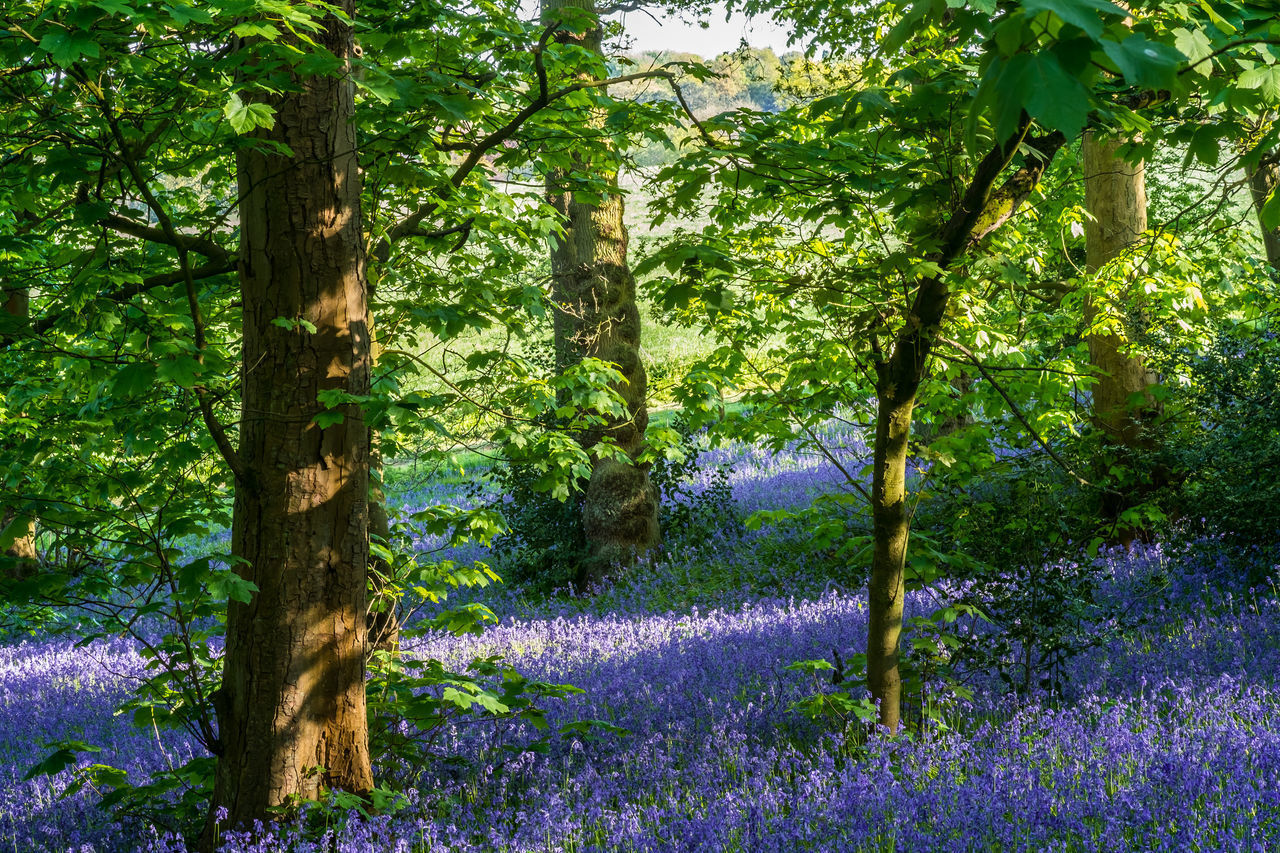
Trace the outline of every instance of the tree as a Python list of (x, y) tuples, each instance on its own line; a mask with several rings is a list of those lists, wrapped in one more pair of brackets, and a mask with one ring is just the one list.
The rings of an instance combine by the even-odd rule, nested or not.
[[(1157, 405), (1150, 389), (1159, 382), (1159, 377), (1147, 368), (1143, 356), (1133, 350), (1143, 315), (1142, 300), (1129, 273), (1134, 268), (1109, 264), (1133, 250), (1147, 229), (1147, 205), (1144, 163), (1127, 161), (1121, 152), (1123, 140), (1103, 141), (1092, 131), (1085, 133), (1082, 145), (1086, 208), (1089, 215), (1085, 223), (1088, 274), (1096, 276), (1108, 269), (1111, 273), (1099, 282), (1108, 295), (1102, 305), (1092, 296), (1085, 303), (1085, 324), (1089, 328), (1088, 343), (1091, 364), (1098, 374), (1092, 393), (1093, 417), (1105, 443), (1130, 452), (1152, 446), (1151, 428)], [(1110, 487), (1103, 496), (1103, 514), (1113, 520), (1121, 541), (1128, 542), (1133, 536), (1132, 526), (1118, 521), (1119, 516), (1133, 501), (1133, 494), (1123, 495), (1120, 487)]]
[[(1087, 272), (1096, 275), (1107, 265), (1138, 243), (1147, 228), (1147, 204), (1143, 163), (1129, 163), (1119, 152), (1121, 140), (1101, 141), (1095, 131), (1084, 135), (1083, 158), (1086, 204), (1089, 216), (1085, 226), (1087, 251)], [(1144, 442), (1145, 421), (1132, 401), (1136, 394), (1146, 399), (1146, 406), (1152, 405), (1148, 390), (1158, 379), (1145, 367), (1142, 357), (1128, 350), (1134, 335), (1112, 331), (1088, 336), (1091, 361), (1100, 374), (1093, 392), (1094, 417), (1109, 441), (1134, 449)], [(1123, 282), (1116, 285), (1127, 292), (1115, 301), (1140, 312), (1136, 295)], [(1102, 309), (1091, 299), (1087, 304), (1085, 321), (1092, 327), (1097, 325)], [(1132, 327), (1127, 318), (1111, 318), (1127, 331)]]
[[(570, 170), (552, 170), (547, 177), (547, 196), (564, 223), (551, 252), (556, 370), (561, 372), (589, 357), (615, 364), (623, 378), (615, 387), (625, 404), (625, 411), (579, 436), (583, 447), (591, 451), (605, 438), (625, 456), (595, 452), (583, 502), (582, 526), (594, 558), (582, 568), (579, 583), (595, 582), (613, 565), (629, 562), (653, 547), (659, 539), (656, 491), (649, 481), (647, 467), (637, 460), (644, 443), (647, 421), (647, 378), (640, 354), (641, 329), (634, 277), (627, 263), (627, 230), (623, 220), (623, 199), (617, 188), (617, 167), (604, 163), (594, 166), (575, 156)], [(543, 0), (542, 19), (560, 28), (559, 40), (587, 52), (603, 67), (602, 26), (598, 19), (559, 23), (567, 9), (595, 16), (594, 0)], [(597, 187), (587, 187), (590, 178), (595, 176)], [(599, 126), (599, 121), (588, 118), (585, 124)]]
[(1280, 152), (1263, 145), (1251, 152), (1247, 159), (1245, 170), (1251, 197), (1258, 219), (1267, 262), (1273, 269), (1280, 270), (1280, 225), (1273, 220), (1274, 215), (1266, 203), (1273, 198), (1280, 183)]
[[(696, 299), (727, 344), (697, 370), (686, 393), (695, 406), (700, 383), (751, 381), (757, 409), (737, 432), (784, 442), (803, 435), (819, 446), (817, 419), (838, 403), (861, 415), (868, 392), (874, 397), (871, 489), (860, 484), (856, 468), (848, 470), (849, 487), (870, 505), (870, 542), (846, 553), (870, 556), (867, 684), (884, 726), (895, 731), (901, 720), (902, 676), (899, 648), (910, 542), (911, 426), (915, 409), (950, 387), (932, 378), (934, 370), (956, 377), (955, 363), (977, 370), (989, 398), (1009, 404), (1014, 418), (1051, 458), (1062, 460), (983, 363), (999, 340), (1006, 359), (1019, 331), (998, 325), (991, 295), (1009, 291), (1022, 300), (1033, 288), (999, 277), (1005, 228), (1036, 190), (1056, 154), (1092, 120), (1127, 136), (1152, 128), (1146, 115), (1189, 98), (1197, 66), (1220, 63), (1237, 46), (1197, 11), (1132, 6), (1133, 29), (1120, 6), (1030, 2), (1023, 4), (879, 4), (872, 8), (782, 7), (764, 1), (741, 4), (747, 11), (781, 13), (814, 43), (832, 48), (835, 59), (874, 43), (855, 70), (856, 83), (773, 120), (723, 117), (701, 125), (706, 148), (663, 176), (671, 190), (670, 208), (693, 207), (701, 193), (715, 193), (714, 228), (687, 237), (654, 259), (675, 274), (662, 280), (667, 300), (677, 306)], [(947, 557), (922, 547), (911, 561), (923, 579)], [(1007, 369), (1035, 372), (1039, 366), (1023, 361)], [(1232, 87), (1229, 77), (1211, 85)]]
[[(242, 409), (239, 448), (232, 460), (237, 487), (232, 550), (240, 575), (258, 588), (250, 601), (229, 604), (222, 686), (216, 698), (221, 742), (213, 806), (226, 808), (232, 828), (269, 818), (270, 810), (333, 788), (363, 794), (373, 787), (367, 730), (365, 679), (369, 434), (360, 405), (348, 403), (326, 418), (323, 393), (338, 391), (358, 399), (369, 393), (370, 336), (354, 114), (352, 1), (316, 20), (316, 54), (337, 65), (329, 74), (291, 74), (285, 95), (254, 102), (271, 110), (275, 120), (253, 132), (253, 142), (236, 153), (240, 222), (238, 263), (243, 304)], [(212, 815), (204, 840), (210, 845), (216, 831)], [(298, 47), (299, 40), (285, 37), (277, 47)]]

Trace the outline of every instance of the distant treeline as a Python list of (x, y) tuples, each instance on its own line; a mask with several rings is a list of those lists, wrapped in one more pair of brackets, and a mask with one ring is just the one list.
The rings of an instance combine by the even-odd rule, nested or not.
[[(847, 76), (849, 69), (809, 59), (798, 51), (787, 52), (780, 57), (771, 49), (745, 47), (708, 60), (695, 54), (663, 51), (647, 51), (626, 56), (619, 64), (619, 70), (639, 70), (674, 62), (702, 63), (715, 74), (706, 80), (687, 75), (680, 84), (686, 100), (699, 119), (737, 108), (774, 113), (799, 100), (807, 99)], [(610, 87), (613, 96), (644, 101), (673, 99), (670, 89), (661, 81), (639, 81)]]

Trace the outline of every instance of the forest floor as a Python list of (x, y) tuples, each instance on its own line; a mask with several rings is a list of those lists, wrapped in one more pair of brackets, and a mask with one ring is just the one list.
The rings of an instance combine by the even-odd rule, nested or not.
[[(906, 708), (912, 731), (891, 740), (834, 710), (814, 718), (793, 703), (851, 688), (832, 684), (829, 672), (788, 669), (796, 661), (848, 662), (865, 641), (866, 613), (861, 585), (791, 523), (746, 530), (740, 520), (756, 510), (796, 509), (840, 482), (830, 463), (801, 454), (740, 447), (708, 452), (691, 494), (727, 482), (734, 498), (727, 514), (687, 518), (690, 530), (670, 530), (664, 554), (597, 596), (545, 595), (507, 584), (482, 594), (502, 621), (475, 637), (429, 634), (408, 640), (408, 651), (463, 668), (476, 656), (499, 654), (529, 678), (576, 685), (584, 693), (546, 705), (552, 731), (573, 720), (599, 719), (625, 730), (557, 734), (536, 752), (542, 734), (523, 722), (456, 725), (432, 745), (439, 757), (413, 763), (388, 757), (377, 768), (381, 782), (408, 792), (394, 810), (365, 821), (330, 808), (260, 836), (227, 836), (227, 851), (747, 851), (1280, 850), (1280, 597), (1274, 587), (1250, 589), (1240, 568), (1252, 558), (1211, 539), (1109, 552), (1087, 562), (1090, 598), (1037, 640), (999, 645), (994, 625), (965, 617), (937, 623), (962, 645), (953, 651), (917, 626), (907, 646), (926, 650), (920, 660), (955, 664), (951, 683), (929, 677)], [(161, 829), (103, 816), (91, 785), (67, 794), (81, 768), (98, 761), (126, 770), (136, 781), (199, 753), (189, 737), (158, 727), (138, 727), (113, 712), (132, 692), (145, 664), (133, 642), (39, 635), (0, 644), (0, 851), (181, 851), (184, 845)], [(72, 740), (100, 747), (61, 773), (24, 780), (25, 773), (48, 754), (47, 742)], [(401, 480), (395, 497), (403, 509), (428, 505), (458, 489), (457, 483)], [(941, 584), (907, 594), (908, 616), (929, 617), (964, 590)], [(950, 659), (986, 645), (982, 666)], [(1020, 617), (1013, 607), (1001, 629), (1015, 638)], [(1040, 572), (1079, 574), (1077, 564), (1039, 567)]]

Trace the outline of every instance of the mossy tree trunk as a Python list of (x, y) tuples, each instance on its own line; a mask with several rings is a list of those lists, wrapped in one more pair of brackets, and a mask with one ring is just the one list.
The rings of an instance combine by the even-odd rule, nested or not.
[[(1106, 444), (1120, 450), (1134, 479), (1114, 485), (1102, 494), (1101, 511), (1104, 520), (1111, 525), (1113, 542), (1127, 546), (1144, 531), (1122, 518), (1125, 512), (1139, 502), (1152, 483), (1164, 479), (1157, 469), (1140, 474), (1135, 454), (1154, 447), (1153, 424), (1161, 409), (1151, 390), (1160, 378), (1148, 369), (1142, 356), (1130, 350), (1141, 323), (1140, 296), (1125, 282), (1109, 282), (1111, 311), (1118, 313), (1116, 306), (1125, 306), (1125, 316), (1102, 317), (1103, 308), (1092, 298), (1085, 303), (1085, 322), (1092, 327), (1101, 319), (1108, 319), (1122, 331), (1095, 333), (1088, 336), (1090, 362), (1098, 378), (1092, 392), (1092, 417)], [(1136, 245), (1147, 228), (1147, 202), (1144, 163), (1130, 163), (1117, 154), (1123, 140), (1101, 141), (1092, 130), (1085, 134), (1082, 154), (1085, 183), (1086, 208), (1091, 216), (1086, 223), (1087, 272), (1092, 275)]]
[[(916, 280), (900, 325), (886, 348), (875, 342), (877, 408), (872, 491), (873, 553), (868, 593), (869, 615), (867, 650), (868, 689), (879, 706), (879, 723), (893, 733), (901, 723), (902, 681), (899, 656), (905, 589), (904, 577), (910, 530), (907, 472), (913, 409), (951, 298), (947, 271), (976, 243), (1005, 223), (1034, 189), (1064, 140), (1060, 132), (1037, 138), (1026, 136), (1030, 121), (1025, 115), (1017, 133), (980, 160), (961, 200), (936, 233), (919, 238), (930, 245), (919, 253), (935, 262), (940, 273)], [(1025, 152), (1022, 164), (997, 187), (997, 181), (1021, 150)]]
[(1280, 272), (1280, 227), (1268, 227), (1262, 218), (1263, 207), (1280, 182), (1280, 152), (1268, 151), (1261, 156), (1257, 164), (1246, 171), (1251, 195), (1258, 219), (1267, 260), (1272, 269)]
[[(577, 579), (584, 584), (598, 579), (612, 567), (627, 564), (657, 544), (659, 537), (657, 496), (646, 467), (636, 462), (643, 445), (647, 421), (647, 379), (640, 355), (640, 320), (633, 276), (627, 263), (628, 235), (623, 219), (623, 200), (617, 189), (617, 171), (590, 176), (585, 164), (576, 172), (550, 174), (546, 188), (549, 201), (563, 218), (564, 230), (551, 252), (555, 312), (554, 329), (557, 371), (590, 357), (616, 364), (624, 380), (616, 389), (625, 401), (625, 415), (580, 436), (584, 447), (591, 449), (603, 438), (609, 438), (630, 457), (630, 462), (597, 456), (586, 488), (582, 524), (593, 558)], [(573, 186), (585, 177), (601, 178), (611, 189), (598, 201), (575, 200)], [(594, 11), (593, 0), (543, 0), (543, 19), (551, 23), (563, 9)], [(597, 25), (582, 33), (563, 32), (559, 39), (601, 54), (602, 31)]]

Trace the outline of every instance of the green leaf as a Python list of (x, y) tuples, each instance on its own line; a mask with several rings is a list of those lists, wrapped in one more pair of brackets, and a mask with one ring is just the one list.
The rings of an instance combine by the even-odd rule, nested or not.
[(247, 604), (251, 602), (253, 594), (260, 589), (252, 582), (242, 577), (234, 571), (222, 571), (209, 580), (209, 592), (216, 597)]
[(280, 31), (273, 25), (269, 23), (253, 22), (240, 23), (231, 29), (234, 34), (242, 38), (259, 37), (268, 41), (274, 41), (280, 36)]
[(194, 387), (197, 383), (197, 378), (203, 371), (203, 366), (193, 357), (182, 355), (162, 361), (157, 365), (157, 372), (160, 378), (188, 389)]
[(64, 30), (43, 37), (38, 45), (48, 52), (55, 63), (62, 68), (68, 68), (84, 56), (96, 58), (101, 54), (99, 46), (90, 33)]
[(1104, 17), (1125, 18), (1128, 13), (1118, 6), (1106, 0), (1025, 0), (1024, 7), (1029, 13), (1048, 11), (1055, 14), (1065, 22), (1074, 25), (1096, 40), (1101, 35), (1105, 27)]
[(1246, 90), (1252, 90), (1256, 89), (1266, 102), (1272, 104), (1280, 103), (1280, 65), (1267, 66), (1262, 64), (1242, 72), (1238, 79), (1238, 88)]
[(1174, 38), (1174, 46), (1189, 59), (1193, 72), (1207, 79), (1210, 77), (1213, 67), (1212, 62), (1203, 61), (1213, 54), (1213, 43), (1202, 29), (1191, 30), (1184, 28), (1179, 28), (1172, 31)]
[(1181, 52), (1171, 46), (1149, 40), (1142, 33), (1136, 33), (1119, 42), (1109, 41), (1102, 42), (1104, 52), (1113, 61), (1129, 83), (1155, 89), (1170, 88), (1175, 80), (1177, 68), (1187, 59)]
[(1280, 192), (1273, 191), (1260, 212), (1260, 217), (1263, 227), (1269, 230), (1280, 227)]
[(276, 317), (269, 322), (273, 325), (291, 331), (300, 327), (310, 333), (315, 334), (318, 328), (311, 322), (307, 320), (299, 318)]
[(344, 413), (336, 410), (326, 410), (316, 414), (312, 421), (321, 429), (325, 429), (331, 426), (343, 423), (345, 418)]
[(1022, 89), (1022, 102), (1028, 113), (1045, 127), (1062, 131), (1068, 138), (1072, 138), (1082, 130), (1086, 122), (1090, 105), (1087, 91), (1081, 82), (1064, 71), (1056, 56), (1052, 53), (1039, 53), (1031, 56), (1021, 77)]
[(100, 753), (102, 748), (78, 741), (58, 741), (47, 745), (57, 748), (41, 762), (30, 769), (24, 777), (24, 780), (30, 780), (42, 775), (54, 775), (71, 766), (75, 763), (79, 753)]
[(115, 374), (112, 380), (112, 391), (126, 397), (133, 397), (140, 396), (148, 392), (154, 387), (157, 376), (157, 369), (153, 364), (144, 362), (127, 365)]
[(1198, 0), (1198, 4), (1216, 27), (1225, 34), (1230, 35), (1237, 32), (1237, 28), (1220, 15), (1207, 0)]
[(1197, 129), (1192, 137), (1189, 145), (1188, 158), (1195, 157), (1208, 166), (1216, 166), (1220, 158), (1221, 148), (1220, 131), (1216, 126), (1206, 125)]
[(232, 94), (223, 111), (237, 135), (247, 133), (259, 127), (270, 129), (274, 126), (275, 109), (264, 103), (244, 103), (237, 92)]

